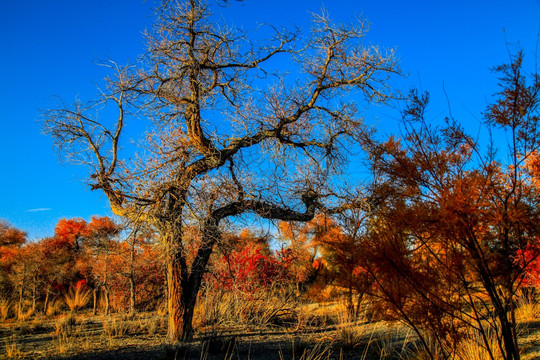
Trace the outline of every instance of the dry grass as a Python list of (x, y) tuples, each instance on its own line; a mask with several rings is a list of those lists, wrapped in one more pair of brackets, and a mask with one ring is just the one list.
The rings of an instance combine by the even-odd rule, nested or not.
[(23, 355), (22, 349), (16, 337), (12, 335), (10, 339), (5, 339), (4, 344), (5, 355), (7, 359), (20, 359), (24, 356)]
[(10, 302), (7, 300), (1, 300), (0, 303), (0, 321), (3, 322), (9, 317), (10, 310), (11, 306)]
[(157, 316), (151, 316), (153, 317), (139, 319), (138, 322), (139, 329), (140, 331), (149, 335), (152, 336), (156, 334), (162, 326), (162, 318), (161, 318)]
[(87, 305), (91, 297), (91, 293), (89, 289), (74, 288), (72, 287), (65, 295), (65, 301), (66, 305), (70, 308), (71, 312), (76, 312), (83, 307)]
[(55, 320), (54, 327), (55, 325), (55, 334), (58, 335), (66, 336), (71, 335), (76, 325), (76, 321), (75, 317), (71, 314), (70, 314), (63, 316)]
[(103, 336), (108, 342), (111, 347), (114, 342), (114, 339), (122, 337), (130, 333), (130, 324), (127, 317), (122, 316), (120, 317), (112, 317), (108, 319), (103, 320)]
[(78, 319), (71, 313), (54, 320), (54, 334), (53, 345), (56, 353), (61, 354), (65, 354), (69, 352), (79, 352), (81, 349), (84, 352), (88, 352), (94, 349), (95, 345), (91, 336), (83, 331), (85, 321)]
[(51, 317), (52, 317), (60, 313), (63, 303), (60, 299), (57, 299), (50, 301), (47, 306), (46, 312), (46, 316)]
[(198, 302), (195, 311), (194, 322), (195, 328), (222, 326), (228, 326), (241, 324), (249, 326), (254, 326), (286, 325), (291, 326), (296, 325), (297, 321), (297, 304), (292, 295), (288, 295), (282, 296), (278, 293), (273, 291), (263, 291), (253, 294), (244, 294), (239, 292), (233, 293), (215, 293), (207, 294)]
[[(294, 326), (277, 328), (269, 327), (253, 328), (254, 332), (250, 334), (250, 327), (223, 322), (211, 332), (196, 334), (203, 337), (199, 346), (194, 344), (183, 358), (188, 359), (251, 359), (268, 358), (268, 351), (272, 352), (273, 358), (304, 360), (347, 359), (374, 360), (425, 360), (429, 358), (414, 335), (403, 326), (384, 322), (371, 323), (363, 321), (349, 321), (344, 304), (336, 302), (331, 304), (294, 305), (297, 315), (306, 317), (309, 312), (313, 318), (328, 322), (329, 327), (317, 326), (299, 329)], [(39, 331), (22, 333), (18, 323), (6, 323), (14, 332), (1, 338), (0, 358), (17, 358), (30, 358), (30, 353), (39, 354), (89, 357), (95, 351), (113, 354), (120, 350), (129, 353), (133, 348), (135, 360), (139, 355), (138, 351), (162, 346), (165, 342), (162, 320), (155, 312), (136, 315), (132, 317), (117, 315), (106, 317), (69, 313), (53, 321), (42, 318), (45, 322)], [(451, 360), (477, 360), (489, 358), (481, 337), (472, 333), (462, 344), (459, 352)], [(524, 360), (540, 359), (540, 324), (531, 322), (529, 332), (520, 338)], [(53, 333), (42, 342), (39, 349), (22, 347), (21, 339), (11, 335), (20, 336), (24, 333), (24, 339), (44, 337), (46, 330)], [(264, 312), (254, 316), (253, 321), (262, 322)], [(491, 347), (496, 350), (496, 339), (491, 339)], [(260, 303), (250, 304), (251, 309), (257, 309)], [(251, 338), (254, 345), (254, 352), (249, 352), (251, 348)], [(434, 345), (431, 350), (437, 358)], [(160, 355), (152, 353), (151, 359)], [(282, 305), (276, 304), (277, 309)]]
[(516, 320), (521, 323), (535, 321), (540, 319), (540, 305), (538, 301), (531, 295), (527, 296), (523, 295), (518, 298), (517, 305), (516, 316)]
[[(317, 343), (314, 347), (306, 348), (299, 354), (293, 352), (292, 359), (307, 360), (317, 360), (330, 359), (331, 353), (331, 345), (321, 343)], [(283, 360), (284, 358), (282, 353), (280, 350), (279, 355), (280, 359)], [(293, 346), (294, 348), (294, 343)]]
[(25, 310), (17, 311), (17, 319), (19, 322), (23, 322), (26, 321), (31, 318), (33, 314), (34, 316), (34, 309), (33, 309), (30, 307)]
[(471, 334), (467, 339), (460, 343), (460, 348), (456, 355), (456, 360), (481, 360), (490, 359), (490, 351), (491, 351), (495, 359), (502, 359), (503, 357), (496, 338), (493, 334), (487, 333), (488, 345), (486, 346), (480, 334), (476, 332)]

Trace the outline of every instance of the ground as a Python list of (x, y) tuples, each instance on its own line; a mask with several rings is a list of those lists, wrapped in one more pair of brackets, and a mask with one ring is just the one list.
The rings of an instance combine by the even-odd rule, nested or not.
[[(0, 358), (13, 359), (193, 359), (251, 359), (255, 360), (278, 359), (300, 359), (304, 360), (327, 359), (360, 359), (364, 360), (387, 359), (405, 359), (414, 354), (418, 347), (411, 332), (401, 326), (384, 322), (371, 322), (359, 321), (355, 324), (329, 321), (309, 321), (303, 324), (272, 326), (250, 326), (239, 324), (228, 324), (210, 327), (201, 327), (194, 341), (188, 344), (172, 345), (167, 343), (165, 333), (166, 325), (163, 317), (155, 313), (140, 313), (133, 316), (115, 314), (110, 316), (94, 316), (88, 313), (62, 315), (54, 319), (39, 317), (22, 322), (6, 321), (0, 325)], [(527, 321), (520, 325), (520, 340), (525, 360), (540, 359), (540, 321)]]

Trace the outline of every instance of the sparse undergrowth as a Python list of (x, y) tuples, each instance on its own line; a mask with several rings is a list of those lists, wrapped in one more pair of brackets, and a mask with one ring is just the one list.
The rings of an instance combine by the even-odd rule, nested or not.
[[(398, 324), (383, 322), (367, 322), (365, 318), (351, 319), (347, 316), (345, 306), (341, 303), (296, 305), (297, 322), (294, 326), (287, 324), (279, 326), (273, 323), (238, 323), (232, 326), (232, 322), (221, 322), (218, 327), (201, 326), (195, 340), (190, 344), (172, 345), (166, 342), (166, 323), (163, 316), (153, 313), (142, 313), (131, 316), (116, 314), (108, 316), (96, 316), (86, 313), (61, 315), (53, 319), (44, 317), (18, 322), (3, 322), (0, 330), (3, 358), (12, 359), (64, 358), (103, 359), (111, 357), (133, 359), (295, 359), (310, 360), (343, 359), (380, 360), (384, 359), (415, 360), (426, 359), (426, 354), (410, 330)], [(522, 317), (521, 327), (522, 359), (527, 360), (539, 358), (540, 322), (526, 308), (527, 316)], [(453, 360), (485, 359), (486, 354), (477, 337), (471, 336)]]

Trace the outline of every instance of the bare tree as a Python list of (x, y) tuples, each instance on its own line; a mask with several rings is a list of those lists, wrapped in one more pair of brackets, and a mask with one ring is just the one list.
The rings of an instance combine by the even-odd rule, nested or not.
[[(193, 338), (192, 319), (196, 298), (207, 263), (216, 241), (220, 237), (219, 224), (222, 219), (247, 214), (290, 221), (310, 221), (318, 209), (345, 207), (336, 198), (335, 179), (342, 171), (351, 143), (365, 128), (350, 95), (372, 102), (385, 103), (395, 96), (386, 83), (390, 76), (399, 73), (393, 54), (364, 43), (366, 24), (334, 25), (326, 15), (316, 16), (311, 35), (304, 39), (300, 32), (270, 27), (259, 29), (260, 34), (269, 34), (267, 41), (253, 42), (242, 31), (215, 23), (207, 2), (195, 0), (167, 2), (159, 9), (156, 25), (147, 35), (148, 51), (137, 67), (118, 67), (113, 63), (114, 75), (96, 102), (61, 107), (45, 112), (43, 121), (45, 132), (52, 136), (61, 154), (90, 168), (91, 187), (105, 193), (115, 214), (151, 224), (158, 230), (166, 249), (169, 323), (169, 338), (174, 341)], [(200, 227), (201, 245), (192, 263), (188, 264), (185, 251), (184, 228), (190, 223)], [(134, 154), (125, 139), (128, 121), (131, 127), (146, 121), (147, 134), (136, 142), (142, 147)], [(110, 111), (101, 111), (111, 104), (120, 111), (115, 119), (109, 120)], [(286, 74), (274, 69), (284, 62), (291, 73)]]

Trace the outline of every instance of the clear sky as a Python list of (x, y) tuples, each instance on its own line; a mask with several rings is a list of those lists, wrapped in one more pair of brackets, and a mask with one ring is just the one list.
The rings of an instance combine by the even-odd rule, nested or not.
[[(108, 204), (100, 192), (91, 192), (85, 184), (85, 169), (60, 164), (49, 139), (42, 134), (38, 120), (43, 109), (54, 107), (56, 95), (69, 103), (76, 99), (89, 100), (96, 94), (96, 87), (108, 72), (96, 64), (108, 57), (120, 63), (134, 62), (145, 49), (142, 31), (152, 25), (154, 0), (92, 0), (19, 1), (0, 1), (0, 164), (0, 217), (28, 232), (31, 239), (52, 235), (55, 223), (62, 217), (81, 217), (87, 219), (92, 215), (109, 215)], [(300, 26), (308, 30), (312, 12), (319, 12), (323, 5), (335, 20), (348, 22), (356, 15), (366, 18), (371, 24), (368, 40), (383, 47), (395, 48), (403, 69), (409, 76), (396, 84), (405, 89), (415, 87), (431, 92), (433, 100), (429, 117), (435, 121), (443, 119), (449, 109), (443, 90), (444, 85), (454, 117), (472, 126), (478, 123), (490, 97), (496, 90), (496, 80), (489, 68), (508, 61), (508, 49), (519, 43), (530, 63), (534, 65), (540, 27), (540, 0), (468, 0), (428, 0), (422, 1), (380, 0), (245, 0), (241, 2), (232, 1), (230, 8), (215, 7), (214, 12), (222, 14), (226, 21), (248, 29), (259, 23)], [(378, 108), (369, 112), (367, 121), (376, 124), (382, 132), (395, 130), (398, 113), (396, 109)]]

